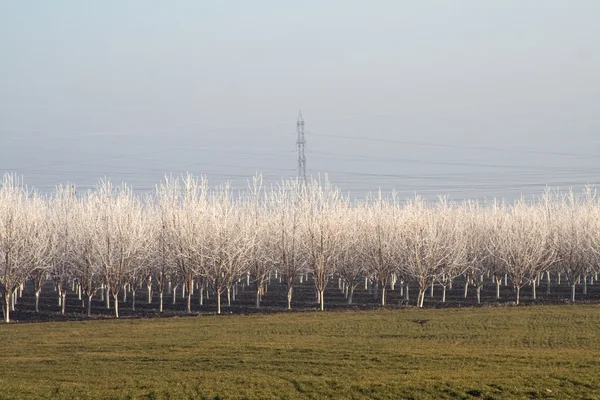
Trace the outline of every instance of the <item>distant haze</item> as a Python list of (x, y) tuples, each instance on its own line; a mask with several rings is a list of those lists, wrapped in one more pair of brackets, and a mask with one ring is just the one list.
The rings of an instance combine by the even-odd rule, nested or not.
[(0, 170), (22, 174), (26, 183), (47, 191), (58, 183), (70, 181), (83, 188), (93, 186), (101, 176), (128, 183), (141, 192), (150, 189), (166, 174), (201, 173), (215, 184), (231, 179), (237, 187), (244, 186), (247, 178), (260, 171), (268, 182), (296, 175), (295, 133), (297, 112), (301, 109), (306, 120), (307, 166), (311, 175), (328, 173), (331, 181), (354, 196), (363, 196), (369, 190), (396, 188), (402, 196), (448, 194), (453, 198), (514, 197), (542, 192), (546, 185), (577, 188), (600, 179), (600, 1), (479, 1), (441, 2), (409, 1), (223, 1), (11, 1), (0, 3)]

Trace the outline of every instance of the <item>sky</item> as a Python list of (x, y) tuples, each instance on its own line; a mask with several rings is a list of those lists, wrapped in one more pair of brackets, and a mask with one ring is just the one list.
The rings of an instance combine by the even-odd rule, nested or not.
[(306, 130), (308, 175), (325, 177), (351, 196), (361, 197), (370, 191), (397, 191), (402, 197), (448, 195), (451, 199), (533, 196), (548, 187), (573, 188), (599, 183), (600, 163), (600, 2), (594, 0), (486, 1), (226, 1), (155, 1), (111, 0), (87, 2), (73, 0), (37, 1), (1, 0), (0, 7), (0, 170), (22, 174), (25, 183), (43, 191), (65, 182), (91, 189), (101, 177), (128, 183), (139, 192), (151, 190), (166, 174), (192, 173), (206, 176), (213, 185), (230, 180), (234, 187), (245, 187), (248, 178), (261, 172), (267, 184), (296, 175), (296, 118), (302, 109)]

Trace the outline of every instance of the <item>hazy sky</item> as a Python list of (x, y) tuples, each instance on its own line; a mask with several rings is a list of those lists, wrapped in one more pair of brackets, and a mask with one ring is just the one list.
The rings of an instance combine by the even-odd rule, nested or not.
[(118, 182), (125, 181), (142, 191), (150, 189), (165, 173), (205, 173), (214, 184), (231, 178), (237, 186), (258, 171), (270, 180), (296, 174), (295, 133), (297, 110), (302, 109), (306, 121), (309, 174), (329, 173), (332, 182), (358, 196), (369, 190), (395, 188), (410, 197), (415, 191), (429, 197), (448, 193), (455, 199), (490, 196), (509, 197), (540, 192), (546, 185), (566, 187), (599, 182), (600, 162), (600, 1), (294, 1), (32, 1), (4, 0), (0, 4), (0, 169), (23, 174), (26, 183), (44, 189), (67, 180), (88, 187), (105, 175)]

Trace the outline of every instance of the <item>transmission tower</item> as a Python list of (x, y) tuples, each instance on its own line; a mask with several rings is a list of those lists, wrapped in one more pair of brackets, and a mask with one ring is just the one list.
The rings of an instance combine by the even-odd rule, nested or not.
[(302, 183), (306, 183), (306, 163), (305, 148), (306, 142), (304, 130), (304, 122), (303, 117), (301, 111), (299, 111), (297, 123), (297, 143), (298, 161), (298, 177)]

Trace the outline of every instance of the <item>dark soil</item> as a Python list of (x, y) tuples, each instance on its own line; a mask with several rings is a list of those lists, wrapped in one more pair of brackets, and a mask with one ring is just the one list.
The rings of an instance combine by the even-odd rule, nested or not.
[[(76, 292), (68, 291), (66, 311), (63, 316), (58, 301), (58, 295), (52, 282), (47, 282), (40, 295), (40, 313), (35, 313), (35, 299), (32, 283), (28, 282), (11, 315), (11, 322), (32, 322), (69, 321), (114, 318), (111, 299), (111, 309), (107, 309), (99, 294), (92, 299), (92, 317), (87, 317), (87, 309), (79, 299)], [(172, 304), (172, 295), (164, 292), (163, 313), (158, 313), (158, 292), (153, 290), (152, 302), (148, 305), (147, 290), (144, 286), (136, 292), (136, 310), (132, 312), (132, 295), (128, 292), (126, 301), (122, 302), (123, 296), (119, 296), (119, 306), (120, 318), (150, 318), (181, 317), (195, 315), (211, 315), (217, 312), (216, 296), (210, 293), (208, 299), (204, 298), (204, 305), (200, 307), (198, 291), (192, 296), (192, 313), (186, 313), (186, 299), (181, 297), (181, 288), (177, 292), (176, 304)], [(464, 298), (464, 280), (460, 278), (455, 281), (453, 289), (447, 290), (445, 303), (441, 302), (442, 286), (435, 286), (434, 297), (427, 291), (424, 304), (424, 308), (444, 308), (513, 306), (515, 302), (515, 294), (511, 285), (501, 287), (501, 300), (496, 300), (496, 286), (492, 281), (486, 282), (481, 292), (481, 304), (477, 304), (476, 287), (470, 286), (467, 298)], [(252, 285), (246, 286), (240, 281), (237, 298), (228, 307), (226, 294), (222, 295), (222, 314), (276, 313), (287, 312), (286, 287), (273, 278), (259, 309), (255, 305), (256, 294)], [(338, 287), (338, 278), (332, 278), (325, 292), (325, 309), (331, 311), (380, 309), (380, 290), (375, 291), (375, 285), (366, 291), (362, 282), (355, 290), (352, 305), (348, 305), (345, 296)], [(564, 279), (559, 286), (556, 281), (552, 282), (548, 294), (546, 281), (537, 286), (537, 300), (532, 300), (532, 286), (527, 286), (521, 289), (520, 305), (565, 304), (570, 303), (570, 287)], [(297, 283), (294, 289), (292, 308), (294, 312), (318, 309), (313, 282), (310, 280), (302, 284)], [(400, 293), (400, 286), (396, 285), (395, 290), (386, 290), (386, 308), (415, 307), (419, 288), (414, 284), (410, 288), (410, 298), (407, 302)], [(587, 285), (587, 295), (583, 295), (583, 285), (577, 286), (576, 303), (600, 303), (600, 284)]]

